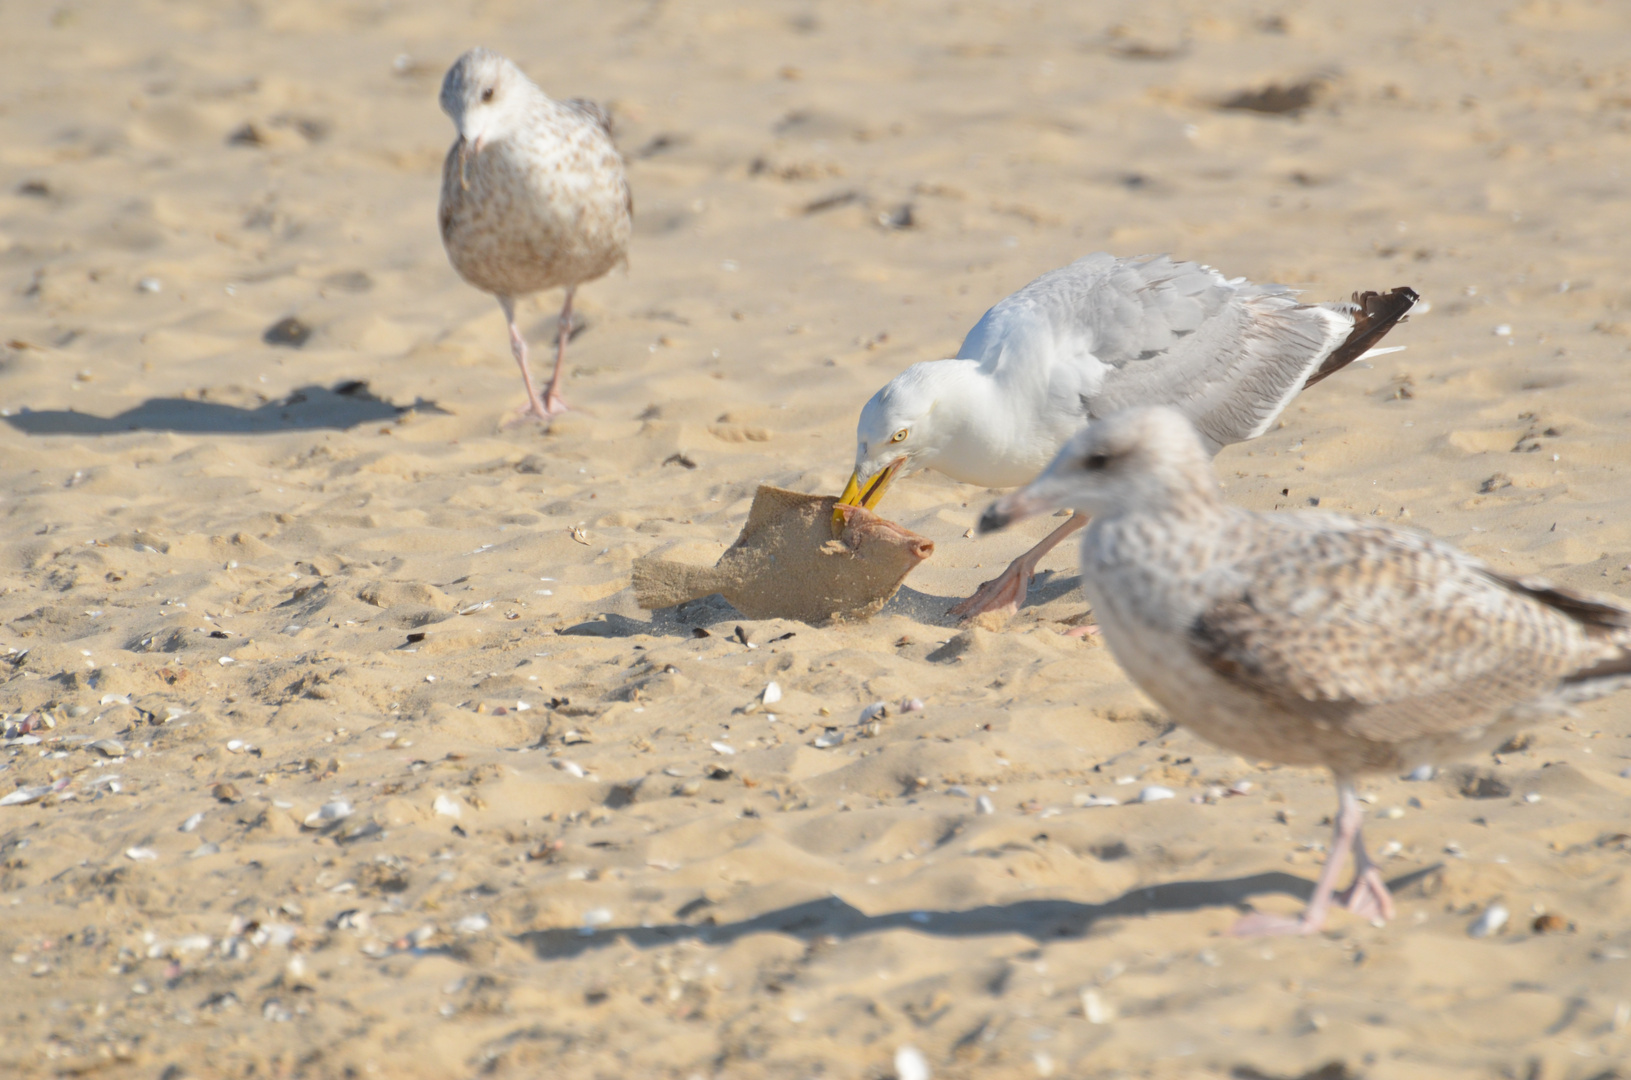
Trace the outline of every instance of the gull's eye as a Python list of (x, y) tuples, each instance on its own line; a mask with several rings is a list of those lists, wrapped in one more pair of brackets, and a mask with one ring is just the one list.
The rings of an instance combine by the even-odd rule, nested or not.
[(495, 91), (493, 87), (488, 87), (483, 90), (481, 94), (481, 99), (483, 103), (491, 102), (494, 96)]
[(891, 439), (891, 443), (899, 443), (906, 439), (908, 433), (908, 429), (901, 429), (894, 434)]
[(1101, 453), (1096, 453), (1088, 456), (1085, 460), (1085, 467), (1091, 471), (1097, 471), (1102, 470), (1107, 467), (1111, 459), (1109, 455)]

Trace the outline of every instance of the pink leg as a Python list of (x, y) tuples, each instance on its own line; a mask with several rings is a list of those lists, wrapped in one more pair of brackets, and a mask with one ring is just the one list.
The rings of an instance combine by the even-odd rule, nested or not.
[[(1358, 914), (1386, 918), (1393, 914), (1393, 904), (1379, 870), (1364, 853), (1361, 835), (1364, 813), (1352, 782), (1340, 775), (1336, 778), (1339, 800), (1331, 847), (1308, 906), (1299, 918), (1260, 913), (1247, 916), (1236, 924), (1231, 933), (1245, 937), (1285, 934), (1307, 935), (1317, 933), (1323, 928), (1334, 898)], [(1355, 853), (1356, 873), (1354, 883), (1340, 894), (1335, 893), (1335, 883), (1350, 852)]]
[(1354, 849), (1355, 877), (1349, 887), (1336, 895), (1335, 899), (1344, 904), (1348, 910), (1364, 918), (1390, 920), (1394, 917), (1395, 909), (1393, 901), (1379, 867), (1370, 860), (1364, 844), (1362, 834), (1355, 832)]
[(545, 390), (544, 403), (549, 414), (553, 415), (566, 411), (569, 407), (560, 393), (563, 377), (564, 354), (571, 335), (572, 311), (575, 287), (568, 287), (565, 291), (564, 304), (558, 319), (557, 349), (554, 369), (551, 380)]
[(949, 614), (964, 619), (988, 612), (1006, 610), (1011, 615), (1025, 599), (1028, 586), (1034, 576), (1036, 566), (1043, 557), (1067, 537), (1087, 525), (1088, 517), (1078, 511), (1065, 523), (1051, 533), (1034, 547), (1014, 561), (996, 578), (983, 584), (973, 596), (950, 609)]
[(533, 382), (528, 361), (528, 351), (526, 343), (516, 323), (515, 316), (515, 302), (513, 298), (500, 296), (499, 300), (507, 321), (513, 355), (521, 371), (529, 402), (517, 412), (515, 420), (530, 419), (547, 421), (551, 415), (544, 402), (539, 396)]

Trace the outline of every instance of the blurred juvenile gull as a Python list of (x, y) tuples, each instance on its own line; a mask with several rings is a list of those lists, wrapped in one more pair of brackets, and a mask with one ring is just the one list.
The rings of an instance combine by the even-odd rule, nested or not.
[[(1035, 475), (1087, 421), (1138, 405), (1171, 405), (1196, 422), (1209, 453), (1264, 433), (1296, 394), (1364, 355), (1410, 310), (1418, 295), (1407, 287), (1355, 295), (1352, 303), (1299, 304), (1292, 289), (1227, 278), (1210, 267), (1158, 257), (1118, 258), (1099, 252), (1045, 274), (991, 308), (969, 332), (954, 359), (916, 363), (879, 390), (861, 411), (857, 429), (856, 468), (842, 501), (874, 507), (895, 475), (929, 467), (962, 482), (997, 488), (1017, 486)], [(1039, 559), (1087, 520), (1079, 509), (1069, 520), (950, 613), (963, 617), (1019, 607)]]
[[(1507, 578), (1451, 546), (1416, 534), (1331, 514), (1260, 514), (1225, 504), (1209, 461), (1210, 447), (1176, 409), (1146, 407), (1094, 422), (1068, 442), (1048, 468), (1028, 486), (995, 502), (980, 519), (982, 533), (1023, 517), (1068, 505), (1093, 515), (1081, 546), (1082, 582), (1106, 641), (1133, 681), (1177, 720), (1212, 742), (1248, 757), (1331, 769), (1339, 792), (1333, 842), (1310, 903), (1300, 919), (1254, 913), (1235, 927), (1240, 934), (1311, 933), (1321, 929), (1333, 898), (1367, 918), (1391, 917), (1393, 902), (1361, 839), (1362, 809), (1353, 784), (1358, 774), (1396, 772), (1497, 746), (1520, 728), (1631, 683), (1631, 609), (1557, 588), (1535, 578)], [(1351, 850), (1355, 863), (1355, 882), (1339, 894), (1334, 882)]]
[[(621, 158), (612, 141), (608, 115), (595, 103), (575, 98), (561, 103), (550, 99), (508, 59), (482, 47), (463, 54), (445, 75), (440, 94), (440, 106), (453, 120), (459, 133), (444, 162), (439, 212), (442, 239), (454, 269), (470, 284), (497, 297), (507, 320), (513, 356), (521, 369), (529, 400), (518, 415), (543, 420), (568, 408), (561, 394), (564, 356), (571, 329), (573, 299), (577, 287), (624, 263), (631, 229), (632, 201)], [(529, 370), (527, 345), (514, 319), (517, 298), (561, 286), (566, 294), (558, 322), (554, 373), (540, 398)]]

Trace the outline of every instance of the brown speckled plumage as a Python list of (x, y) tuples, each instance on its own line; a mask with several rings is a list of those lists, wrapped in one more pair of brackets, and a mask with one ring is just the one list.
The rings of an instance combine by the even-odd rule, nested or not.
[(1220, 694), (1253, 698), (1255, 738), (1214, 713), (1238, 711), (1239, 702), (1201, 710), (1197, 731), (1258, 756), (1301, 764), (1323, 764), (1342, 774), (1402, 769), (1459, 756), (1498, 743), (1549, 706), (1566, 706), (1563, 680), (1622, 651), (1613, 643), (1616, 629), (1551, 605), (1445, 544), (1391, 528), (1326, 518), (1316, 530), (1286, 526), (1274, 517), (1251, 515), (1247, 528), (1231, 529), (1230, 575), (1238, 580), (1220, 591), (1190, 625), (1185, 644), (1219, 682)]
[[(988, 509), (984, 529), (1058, 505), (1086, 509), (1093, 517), (1082, 542), (1083, 587), (1108, 645), (1136, 683), (1180, 722), (1218, 745), (1255, 758), (1331, 769), (1344, 796), (1332, 861), (1338, 865), (1351, 845), (1360, 877), (1345, 897), (1354, 909), (1383, 916), (1392, 908), (1379, 874), (1363, 855), (1351, 778), (1363, 773), (1406, 769), (1494, 747), (1526, 724), (1567, 712), (1571, 704), (1613, 691), (1631, 681), (1631, 611), (1616, 602), (1585, 597), (1534, 579), (1507, 578), (1451, 546), (1417, 534), (1335, 515), (1255, 513), (1224, 504), (1205, 449), (1190, 424), (1172, 409), (1132, 410), (1096, 423), (1074, 438), (1036, 481)], [(1306, 933), (1324, 919), (1317, 902), (1294, 928)], [(1270, 919), (1258, 919), (1250, 932), (1287, 929)]]
[[(452, 265), (467, 282), (499, 299), (510, 322), (512, 348), (528, 385), (529, 401), (524, 413), (542, 417), (562, 410), (559, 386), (574, 289), (626, 262), (632, 217), (632, 198), (605, 112), (591, 101), (552, 101), (510, 61), (483, 48), (462, 55), (445, 78), (440, 100), (460, 131), (444, 162), (439, 217), (442, 238)], [(542, 400), (532, 388), (525, 347), (513, 318), (516, 299), (557, 286), (566, 290), (557, 346), (557, 370)]]

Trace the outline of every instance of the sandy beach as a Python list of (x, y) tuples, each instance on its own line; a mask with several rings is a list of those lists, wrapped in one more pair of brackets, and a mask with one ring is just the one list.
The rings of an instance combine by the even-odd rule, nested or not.
[[(1027, 605), (1001, 630), (961, 630), (943, 613), (1058, 522), (976, 539), (970, 529), (993, 494), (926, 473), (897, 482), (880, 510), (937, 545), (881, 615), (851, 626), (746, 620), (717, 598), (650, 614), (634, 604), (629, 569), (645, 554), (711, 564), (736, 536), (759, 483), (835, 495), (851, 473), (860, 404), (908, 363), (948, 356), (987, 307), (1041, 273), (1090, 252), (1169, 253), (1327, 300), (1409, 284), (1427, 303), (1386, 340), (1409, 348), (1344, 370), (1297, 399), (1273, 430), (1216, 458), (1229, 497), (1244, 506), (1342, 511), (1428, 531), (1507, 571), (1631, 600), (1631, 60), (1631, 10), (1610, 0), (1374, 3), (682, 3), (66, 2), (0, 5), (0, 794), (45, 789), (0, 806), (0, 956), (10, 963), (0, 1073), (15, 1077), (892, 1078), (907, 1046), (940, 1078), (1600, 1080), (1631, 1075), (1631, 695), (1421, 781), (1381, 777), (1363, 784), (1400, 915), (1382, 928), (1340, 912), (1320, 937), (1262, 942), (1227, 935), (1243, 905), (1292, 913), (1313, 888), (1334, 803), (1324, 774), (1237, 758), (1172, 727), (1094, 640), (1064, 636), (1085, 617), (1071, 543), (1047, 557)], [(551, 426), (500, 426), (523, 398), (497, 305), (451, 270), (436, 231), (439, 172), (454, 130), (435, 102), (443, 70), (476, 43), (504, 52), (554, 97), (592, 97), (610, 108), (636, 206), (629, 266), (579, 290), (566, 413)], [(525, 301), (520, 319), (544, 373), (560, 294)], [(1468, 934), (1492, 904), (1510, 913), (1497, 934)]]

